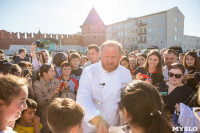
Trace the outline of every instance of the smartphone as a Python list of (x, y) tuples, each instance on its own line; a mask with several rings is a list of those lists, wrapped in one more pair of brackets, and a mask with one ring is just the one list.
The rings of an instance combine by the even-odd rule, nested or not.
[(167, 92), (161, 92), (159, 93), (163, 96), (167, 96)]
[(61, 92), (63, 88), (65, 83), (63, 82), (61, 82), (59, 88), (60, 88), (60, 92)]
[[(189, 66), (188, 69), (189, 74), (194, 74), (194, 66)], [(191, 71), (191, 72), (190, 73), (190, 71)]]

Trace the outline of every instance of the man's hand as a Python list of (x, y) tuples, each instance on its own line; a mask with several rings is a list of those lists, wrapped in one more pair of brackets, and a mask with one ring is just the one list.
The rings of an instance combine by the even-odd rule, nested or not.
[(104, 120), (102, 118), (101, 122), (100, 120), (97, 126), (97, 133), (109, 133), (109, 129), (110, 125)]
[(97, 128), (97, 133), (109, 133), (108, 130), (110, 126), (99, 114), (98, 116), (94, 117), (91, 121), (90, 119), (90, 123), (96, 126)]

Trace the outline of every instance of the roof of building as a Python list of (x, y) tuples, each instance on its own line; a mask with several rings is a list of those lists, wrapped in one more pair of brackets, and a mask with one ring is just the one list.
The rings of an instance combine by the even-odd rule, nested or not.
[(100, 25), (104, 25), (103, 21), (101, 19), (96, 11), (94, 7), (93, 7), (90, 12), (85, 21), (83, 25), (94, 25), (99, 24)]
[[(118, 22), (107, 25), (108, 26), (110, 26), (116, 24), (125, 22), (138, 19), (145, 17), (147, 17), (159, 14), (163, 13), (167, 13), (166, 12), (171, 10), (175, 8), (176, 8), (181, 12), (178, 8), (179, 7), (175, 7), (162, 11), (149, 14), (137, 17), (130, 17), (126, 20), (125, 20)], [(181, 14), (184, 16), (182, 13)]]

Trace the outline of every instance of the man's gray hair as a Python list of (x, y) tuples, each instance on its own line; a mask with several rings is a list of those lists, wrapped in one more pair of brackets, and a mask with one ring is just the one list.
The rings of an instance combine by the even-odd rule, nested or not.
[(121, 44), (119, 42), (112, 40), (108, 40), (104, 42), (101, 46), (101, 53), (103, 49), (105, 46), (113, 46), (111, 47), (116, 46), (117, 46), (120, 52), (121, 55), (123, 50), (123, 49)]

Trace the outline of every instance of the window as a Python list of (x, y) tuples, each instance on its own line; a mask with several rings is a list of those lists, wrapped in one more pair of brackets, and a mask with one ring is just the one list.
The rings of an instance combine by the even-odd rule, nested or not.
[(134, 37), (132, 37), (132, 42), (134, 42)]
[(123, 32), (121, 32), (121, 36), (123, 36)]
[(143, 39), (144, 38), (140, 37), (140, 41), (143, 41)]
[(176, 9), (175, 14), (178, 14), (178, 11)]
[(125, 31), (125, 36), (127, 36), (127, 31)]
[(151, 32), (153, 30), (150, 28), (148, 28), (148, 31)]
[(123, 23), (121, 26), (122, 30), (123, 28)]
[(154, 22), (158, 21), (157, 20), (156, 16), (155, 18), (154, 16)]
[(149, 24), (152, 23), (152, 19), (150, 17), (149, 20)]
[(120, 25), (119, 24), (118, 29), (120, 29)]
[(156, 36), (153, 36), (153, 40), (156, 41)]
[(160, 18), (160, 22), (163, 23), (163, 18)]
[(178, 27), (176, 25), (175, 27), (175, 32), (179, 31), (178, 30)]
[(176, 16), (175, 21), (176, 24), (178, 22), (178, 18)]
[(146, 33), (146, 28), (144, 28), (144, 33)]
[(157, 27), (154, 27), (154, 31), (158, 30), (157, 29)]
[(175, 35), (174, 40), (177, 41), (177, 36), (176, 37)]
[(127, 28), (127, 24), (124, 24), (124, 28)]
[(144, 24), (147, 24), (147, 20), (145, 18), (143, 21)]

